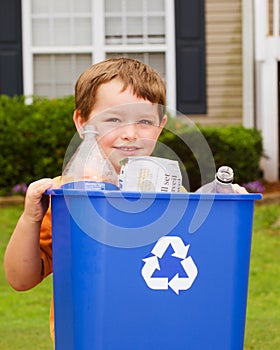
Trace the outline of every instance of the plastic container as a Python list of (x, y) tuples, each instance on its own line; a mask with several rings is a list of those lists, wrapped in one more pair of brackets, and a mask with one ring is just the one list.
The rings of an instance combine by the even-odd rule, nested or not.
[(213, 181), (204, 185), (197, 190), (196, 193), (235, 193), (234, 189), (232, 185), (234, 177), (233, 169), (227, 166), (221, 166), (218, 170)]
[(62, 187), (67, 189), (96, 190), (118, 189), (118, 176), (113, 166), (108, 158), (99, 147), (96, 137), (98, 133), (93, 125), (89, 124), (86, 124), (82, 132), (83, 140), (65, 167), (62, 174)]
[[(195, 350), (209, 349), (222, 350), (243, 350), (254, 202), (261, 198), (261, 194), (234, 194), (204, 195), (189, 193), (139, 193), (115, 191), (99, 191), (91, 192), (59, 189), (50, 191), (52, 197), (53, 257), (55, 321), (55, 350), (140, 350), (147, 349), (158, 350), (182, 349)], [(193, 222), (196, 216), (206, 216), (199, 219), (200, 224), (193, 229)]]

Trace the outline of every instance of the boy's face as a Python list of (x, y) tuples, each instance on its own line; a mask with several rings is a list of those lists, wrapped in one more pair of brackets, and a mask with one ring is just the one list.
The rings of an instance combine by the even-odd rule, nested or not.
[(111, 161), (118, 173), (120, 170), (120, 160), (129, 156), (143, 156), (150, 155), (153, 151), (157, 140), (167, 120), (165, 115), (160, 123), (158, 112), (158, 105), (151, 102), (134, 96), (129, 86), (125, 91), (121, 91), (123, 86), (121, 81), (116, 79), (104, 84), (98, 88), (95, 105), (89, 116), (89, 122), (94, 125), (99, 133), (98, 140), (100, 146)]

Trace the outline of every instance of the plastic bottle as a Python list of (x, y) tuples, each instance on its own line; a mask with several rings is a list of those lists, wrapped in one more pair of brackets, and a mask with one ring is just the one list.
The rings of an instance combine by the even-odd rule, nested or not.
[(213, 181), (209, 183), (204, 185), (197, 190), (195, 191), (198, 193), (234, 193), (234, 190), (232, 184), (234, 178), (234, 174), (233, 169), (227, 166), (221, 166), (218, 170)]
[(107, 157), (104, 155), (97, 142), (96, 136), (98, 133), (93, 125), (85, 125), (83, 132), (82, 133), (84, 139), (66, 166), (62, 174), (62, 188), (73, 189), (98, 190), (113, 190), (118, 189), (117, 185), (118, 183), (118, 176), (113, 166)]

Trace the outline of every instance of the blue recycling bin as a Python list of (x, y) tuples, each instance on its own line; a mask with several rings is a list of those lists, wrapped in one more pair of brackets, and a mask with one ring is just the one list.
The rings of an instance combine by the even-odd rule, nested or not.
[(51, 190), (52, 208), (54, 300), (55, 322), (55, 350), (171, 350), (175, 349), (198, 350), (243, 350), (254, 204), (255, 200), (261, 199), (261, 194), (219, 194), (215, 195), (188, 193), (141, 193), (114, 191), (85, 191), (66, 189)]

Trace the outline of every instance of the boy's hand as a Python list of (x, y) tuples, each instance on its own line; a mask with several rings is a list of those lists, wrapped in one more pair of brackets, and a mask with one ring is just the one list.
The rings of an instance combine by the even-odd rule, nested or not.
[(49, 178), (45, 178), (31, 183), (29, 186), (26, 193), (24, 213), (23, 214), (27, 219), (35, 223), (36, 221), (37, 223), (41, 222), (48, 208), (49, 204), (49, 196), (44, 194), (46, 190), (55, 187), (55, 181)]
[(237, 184), (233, 184), (234, 193), (243, 194), (245, 194), (249, 192), (243, 187)]

